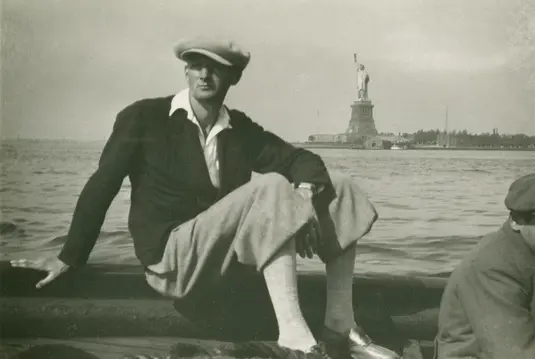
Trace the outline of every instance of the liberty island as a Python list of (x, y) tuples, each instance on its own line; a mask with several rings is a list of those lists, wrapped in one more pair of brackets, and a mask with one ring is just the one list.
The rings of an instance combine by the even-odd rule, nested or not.
[(444, 128), (440, 130), (419, 130), (414, 133), (386, 133), (377, 131), (374, 115), (374, 105), (369, 95), (369, 86), (371, 78), (364, 64), (358, 62), (357, 55), (353, 53), (353, 60), (356, 71), (356, 100), (350, 105), (351, 113), (346, 132), (337, 134), (311, 134), (305, 143), (293, 143), (300, 147), (323, 148), (382, 149), (411, 149), (492, 150), (535, 150), (535, 136), (528, 136), (524, 134), (501, 134), (497, 128), (492, 128), (492, 133), (472, 134), (465, 130), (459, 131), (448, 131), (448, 110), (446, 106)]

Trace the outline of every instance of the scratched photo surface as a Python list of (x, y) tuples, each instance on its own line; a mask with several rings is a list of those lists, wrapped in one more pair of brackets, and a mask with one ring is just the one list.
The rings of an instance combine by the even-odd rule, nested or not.
[[(485, 234), (498, 230), (509, 216), (503, 201), (513, 180), (535, 170), (535, 0), (488, 1), (356, 0), (3, 0), (1, 6), (0, 185), (0, 356), (27, 358), (98, 358), (102, 359), (161, 358), (232, 358), (285, 351), (277, 338), (306, 351), (323, 351), (312, 334), (321, 330), (326, 347), (348, 350), (356, 357), (430, 359), (441, 350), (439, 318), (456, 318), (439, 310), (451, 272)], [(174, 46), (194, 37), (231, 40), (250, 53), (250, 60), (240, 79), (224, 99), (224, 106), (242, 111), (254, 121), (293, 145), (320, 155), (329, 171), (349, 175), (375, 206), (379, 216), (371, 231), (359, 240), (352, 274), (353, 251), (345, 251), (324, 265), (317, 257), (305, 260), (291, 255), (277, 256), (284, 264), (224, 287), (219, 267), (214, 267), (216, 287), (184, 301), (170, 299), (177, 282), (165, 273), (156, 273), (165, 261), (145, 271), (135, 253), (127, 222), (131, 203), (131, 183), (126, 178), (110, 206), (87, 266), (62, 274), (67, 267), (57, 256), (65, 243), (80, 193), (96, 169), (119, 112), (137, 100), (185, 94), (184, 89), (210, 87), (198, 79), (211, 68), (213, 83), (234, 83), (236, 72), (222, 70), (221, 57), (183, 62), (175, 56)], [(166, 194), (156, 210), (136, 217), (143, 230), (159, 229), (152, 213), (174, 216), (172, 210), (199, 207), (210, 182), (231, 183), (229, 172), (246, 181), (250, 172), (220, 170), (218, 155), (231, 154), (234, 164), (244, 164), (234, 145), (255, 144), (265, 133), (235, 130), (230, 142), (213, 142), (232, 150), (218, 152), (208, 145), (205, 178), (181, 182), (183, 171), (198, 173), (203, 137), (197, 153), (187, 146), (197, 142), (166, 142), (164, 157), (178, 144), (186, 143), (186, 170), (174, 158), (153, 171), (139, 172)], [(463, 341), (481, 348), (528, 340), (534, 305), (532, 297), (530, 319), (522, 295), (534, 291), (520, 287), (518, 313), (525, 315), (480, 326), (501, 329), (492, 339), (472, 341), (462, 329)], [(292, 169), (309, 173), (299, 186), (269, 187), (272, 197), (309, 201), (318, 197), (313, 182), (329, 183), (321, 162), (305, 160)], [(222, 102), (198, 101), (198, 93), (189, 98), (202, 132), (212, 128)], [(243, 197), (285, 216), (291, 212), (312, 217), (311, 201), (303, 212), (291, 202), (269, 207), (269, 202), (241, 191)], [(81, 201), (97, 203), (107, 194), (112, 174), (106, 169)], [(316, 248), (313, 233), (289, 232), (287, 251)], [(341, 203), (363, 198), (347, 188), (350, 181), (340, 181), (332, 212), (346, 214)], [(181, 257), (173, 255), (173, 245), (198, 241), (181, 227), (163, 255), (186, 269)], [(284, 231), (283, 221), (258, 216), (258, 210), (247, 229), (269, 228)], [(482, 305), (484, 296), (468, 294), (478, 308), (458, 311), (463, 315), (485, 309), (499, 318), (500, 308)], [(150, 120), (188, 120), (162, 112), (152, 111)], [(349, 212), (350, 218), (374, 218), (366, 200), (366, 210)], [(91, 222), (85, 217), (72, 232), (90, 234)], [(248, 235), (246, 241), (274, 247), (263, 235)], [(157, 248), (158, 234), (137, 237)], [(215, 52), (238, 53), (243, 65), (244, 52), (217, 46)], [(237, 129), (244, 123), (236, 111), (229, 111)], [(282, 146), (265, 146), (269, 153), (287, 153)], [(182, 200), (192, 187), (196, 190), (191, 203)], [(239, 349), (254, 339), (260, 348)], [(240, 211), (222, 210), (225, 220)], [(333, 238), (351, 239), (347, 229)], [(198, 236), (220, 242), (222, 235)], [(343, 348), (338, 345), (341, 332), (346, 335)], [(227, 226), (247, 228), (228, 219)], [(504, 256), (506, 264), (523, 265)], [(85, 238), (72, 235), (69, 244)], [(483, 321), (494, 316), (472, 315)], [(175, 270), (177, 277), (192, 271)], [(158, 181), (161, 174), (172, 181)], [(509, 353), (497, 357), (520, 357)]]

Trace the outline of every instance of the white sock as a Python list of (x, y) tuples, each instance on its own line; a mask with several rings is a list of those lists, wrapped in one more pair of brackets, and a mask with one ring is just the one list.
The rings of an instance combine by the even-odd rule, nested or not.
[(355, 244), (349, 248), (340, 256), (332, 260), (326, 264), (326, 273), (327, 295), (326, 312), (324, 324), (328, 328), (340, 333), (345, 333), (357, 326), (354, 318), (352, 289), (353, 287), (353, 275), (356, 252)]
[(296, 255), (295, 242), (292, 240), (284, 247), (279, 252), (269, 264), (265, 266), (263, 273), (274, 309), (279, 329), (279, 335), (278, 344), (281, 346), (306, 352), (317, 343), (304, 318), (301, 311), (298, 298), (296, 264)]

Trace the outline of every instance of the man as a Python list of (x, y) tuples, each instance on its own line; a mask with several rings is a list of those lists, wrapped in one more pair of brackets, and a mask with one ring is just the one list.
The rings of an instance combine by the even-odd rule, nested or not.
[(510, 212), (510, 216), (500, 229), (483, 237), (474, 250), (466, 257), (452, 274), (442, 300), (439, 317), (439, 331), (436, 340), (436, 359), (456, 359), (467, 358), (490, 359), (535, 359), (535, 174), (529, 174), (514, 181), (511, 185), (504, 203)]
[[(106, 213), (125, 176), (132, 182), (129, 228), (133, 238), (136, 255), (145, 268), (147, 282), (160, 293), (178, 299), (206, 293), (220, 282), (234, 262), (255, 267), (263, 273), (273, 305), (279, 329), (279, 344), (282, 357), (327, 358), (342, 351), (356, 358), (396, 358), (396, 354), (373, 344), (355, 323), (352, 305), (352, 277), (355, 258), (355, 243), (370, 230), (377, 217), (375, 210), (358, 187), (345, 177), (330, 177), (321, 159), (315, 154), (292, 146), (252, 121), (242, 112), (227, 109), (224, 100), (230, 87), (237, 84), (251, 56), (232, 42), (203, 39), (181, 41), (175, 49), (176, 56), (186, 62), (185, 71), (188, 87), (174, 96), (137, 101), (119, 113), (111, 136), (104, 148), (98, 167), (83, 189), (77, 204), (66, 242), (58, 258), (35, 261), (13, 261), (14, 266), (29, 267), (47, 271), (49, 275), (36, 285), (40, 288), (71, 267), (85, 264), (96, 241)], [(324, 332), (321, 343), (317, 342), (303, 318), (297, 296), (296, 253), (310, 258), (317, 253), (326, 264), (328, 293)], [(252, 170), (264, 175), (251, 180)]]

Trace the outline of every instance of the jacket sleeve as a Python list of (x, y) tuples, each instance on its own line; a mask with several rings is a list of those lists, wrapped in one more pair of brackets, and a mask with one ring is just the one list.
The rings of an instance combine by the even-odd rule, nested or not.
[(245, 144), (245, 150), (252, 165), (253, 171), (260, 173), (277, 172), (284, 176), (291, 182), (297, 185), (304, 182), (311, 183), (328, 192), (334, 192), (333, 186), (327, 169), (321, 157), (307, 150), (293, 146), (274, 134), (263, 129), (263, 127), (254, 122), (242, 113), (235, 110), (234, 117), (237, 117), (236, 112), (240, 115), (238, 130)]
[(524, 359), (535, 358), (535, 322), (528, 309), (531, 298), (526, 288), (522, 284), (519, 279), (502, 269), (488, 266), (481, 268), (475, 261), (470, 264), (469, 269), (459, 283), (459, 288), (460, 299), (471, 324), (481, 352), (481, 359), (494, 359), (513, 358)]
[(135, 152), (138, 146), (140, 137), (138, 116), (139, 106), (131, 105), (118, 114), (113, 127), (112, 133), (105, 145), (99, 161), (98, 167), (84, 186), (78, 199), (65, 243), (59, 255), (59, 259), (71, 266), (81, 265), (86, 263), (98, 237), (107, 212), (113, 200), (119, 191), (123, 181), (129, 172)]

